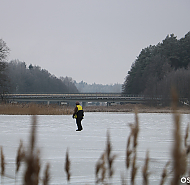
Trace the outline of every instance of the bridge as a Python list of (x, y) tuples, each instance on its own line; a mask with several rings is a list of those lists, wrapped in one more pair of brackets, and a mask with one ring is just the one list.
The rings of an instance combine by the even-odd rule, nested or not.
[(41, 102), (45, 103), (46, 102), (48, 104), (52, 102), (62, 104), (68, 104), (73, 103), (77, 101), (81, 102), (85, 105), (88, 102), (105, 102), (109, 105), (113, 103), (144, 103), (146, 99), (142, 96), (134, 95), (126, 95), (119, 93), (71, 93), (66, 93), (64, 94), (4, 94), (2, 97), (2, 99), (8, 102), (16, 103), (19, 102)]

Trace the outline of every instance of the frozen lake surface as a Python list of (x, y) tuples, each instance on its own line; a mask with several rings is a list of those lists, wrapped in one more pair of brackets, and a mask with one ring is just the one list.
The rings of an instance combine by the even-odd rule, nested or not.
[[(115, 173), (112, 180), (112, 184), (117, 185), (121, 185), (121, 174), (124, 174), (126, 178), (129, 177), (130, 172), (126, 172), (125, 162), (126, 144), (130, 132), (129, 123), (134, 123), (135, 114), (130, 113), (85, 113), (85, 117), (82, 123), (84, 131), (76, 132), (76, 126), (75, 122), (70, 115), (37, 116), (37, 144), (40, 149), (41, 165), (42, 163), (41, 173), (44, 173), (44, 167), (48, 161), (50, 164), (50, 169), (51, 179), (50, 184), (54, 185), (67, 184), (65, 170), (64, 172), (65, 158), (65, 154), (68, 147), (69, 151), (69, 157), (71, 161), (71, 179), (70, 184), (75, 185), (95, 184), (95, 166), (98, 160), (105, 149), (107, 136), (106, 138), (107, 131), (109, 131), (113, 150), (113, 154), (117, 154), (117, 158), (114, 162)], [(171, 158), (171, 154), (173, 126), (173, 118), (171, 114), (144, 113), (142, 114), (138, 114), (140, 127), (137, 151), (137, 160), (138, 172), (136, 180), (137, 184), (142, 184), (142, 176), (141, 172), (147, 150), (149, 150), (151, 160), (149, 169), (151, 173), (149, 178), (151, 184), (157, 185), (160, 181), (162, 171), (167, 161)], [(0, 144), (3, 148), (6, 165), (5, 173), (11, 177), (15, 177), (15, 160), (20, 140), (21, 138), (26, 146), (28, 145), (29, 135), (31, 127), (31, 116), (25, 115), (0, 115)], [(182, 134), (184, 135), (186, 127), (189, 121), (189, 115), (181, 115), (181, 122)], [(10, 178), (5, 177), (3, 180), (5, 184), (15, 184), (15, 180)], [(22, 180), (21, 177), (24, 169), (23, 165), (18, 178), (18, 184), (22, 184)]]

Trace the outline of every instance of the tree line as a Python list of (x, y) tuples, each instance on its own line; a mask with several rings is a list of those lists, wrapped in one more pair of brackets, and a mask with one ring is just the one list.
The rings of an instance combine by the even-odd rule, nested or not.
[(184, 37), (178, 40), (174, 34), (167, 35), (165, 39), (162, 42), (152, 46), (152, 45), (142, 50), (139, 55), (135, 61), (132, 65), (130, 70), (128, 73), (122, 86), (122, 92), (125, 94), (140, 94), (155, 97), (161, 96), (167, 98), (171, 96), (171, 88), (172, 86), (176, 88), (179, 96), (182, 97), (190, 99), (190, 31)]
[(5, 93), (19, 93), (17, 94), (26, 93), (75, 93), (79, 92), (75, 85), (73, 80), (69, 77), (63, 77), (57, 78), (56, 76), (52, 75), (46, 70), (38, 66), (34, 66), (31, 64), (27, 67), (25, 62), (22, 62), (18, 60), (13, 60), (9, 62), (6, 61), (8, 55), (10, 51), (5, 42), (1, 39), (0, 40), (0, 93), (1, 95)]
[(71, 93), (78, 92), (78, 91), (76, 87), (73, 82), (72, 78), (66, 77), (62, 77), (58, 78), (55, 76), (50, 74), (47, 70), (43, 69), (42, 69), (38, 66), (33, 66), (31, 63), (27, 69), (25, 62), (21, 62), (17, 60), (13, 60), (6, 65), (8, 65), (7, 72), (10, 88), (9, 87), (10, 92), (15, 93), (68, 93), (73, 92)]
[(75, 85), (80, 92), (83, 93), (121, 93), (122, 89), (122, 84), (116, 83), (112, 85), (110, 84), (109, 86), (107, 83), (107, 85), (92, 83), (94, 84), (89, 84), (83, 81), (82, 81), (78, 83), (75, 80)]

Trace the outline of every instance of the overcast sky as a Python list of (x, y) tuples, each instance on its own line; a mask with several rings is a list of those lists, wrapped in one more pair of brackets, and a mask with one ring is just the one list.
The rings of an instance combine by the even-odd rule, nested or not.
[(123, 83), (128, 71), (142, 49), (150, 45), (155, 45), (165, 39), (168, 34), (174, 33), (178, 39), (184, 37), (186, 33), (190, 31), (190, 0), (13, 0), (0, 0), (0, 36), (11, 50), (8, 60), (18, 59), (25, 62), (29, 66), (30, 64), (37, 65), (58, 77), (63, 76), (68, 76), (79, 82), (83, 80), (88, 83), (97, 83), (106, 84)]

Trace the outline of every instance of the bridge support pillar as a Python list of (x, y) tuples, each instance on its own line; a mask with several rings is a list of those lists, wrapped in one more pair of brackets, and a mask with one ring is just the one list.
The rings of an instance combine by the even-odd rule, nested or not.
[(112, 105), (111, 104), (110, 102), (107, 102), (107, 107)]

